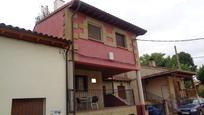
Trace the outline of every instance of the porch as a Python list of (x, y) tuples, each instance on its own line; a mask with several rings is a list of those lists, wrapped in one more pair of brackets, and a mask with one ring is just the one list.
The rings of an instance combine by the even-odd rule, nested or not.
[(75, 91), (73, 90), (69, 90), (69, 100), (71, 100), (69, 104), (70, 105), (70, 112), (73, 112), (75, 109), (75, 112), (79, 113), (84, 112), (88, 113), (92, 111), (102, 111), (107, 109), (111, 109), (125, 107), (130, 107), (134, 106), (135, 111), (136, 111), (136, 107), (135, 103), (133, 90), (130, 86), (130, 81), (122, 81), (118, 82), (113, 80), (114, 79), (110, 80), (111, 77), (118, 74), (119, 73), (124, 72), (124, 70), (119, 72), (119, 71), (113, 68), (111, 69), (100, 70), (99, 68), (90, 68), (90, 66), (86, 68), (81, 68), (77, 67), (74, 79), (75, 83)]

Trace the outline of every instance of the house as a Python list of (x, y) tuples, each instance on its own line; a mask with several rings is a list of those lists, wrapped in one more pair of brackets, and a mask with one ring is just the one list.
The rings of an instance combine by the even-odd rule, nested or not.
[[(70, 101), (69, 107), (69, 111), (74, 114), (84, 115), (93, 114), (110, 115), (114, 114), (123, 115), (136, 114), (140, 115), (144, 114), (144, 100), (140, 74), (139, 71), (140, 67), (138, 55), (137, 42), (135, 38), (140, 35), (144, 35), (147, 31), (99, 9), (84, 2), (78, 0), (74, 0), (56, 9), (53, 13), (52, 13), (40, 21), (35, 24), (34, 31), (65, 38), (74, 42), (71, 48), (72, 52), (71, 57), (69, 57), (69, 67), (69, 89), (70, 91), (69, 96), (70, 100), (77, 100), (75, 101)], [(108, 79), (113, 77), (133, 70), (134, 75), (129, 82), (128, 90), (124, 85), (127, 83), (120, 83), (119, 86), (114, 87)], [(93, 102), (90, 100), (96, 100)]]
[(0, 60), (0, 92), (1, 90), (0, 99), (1, 106), (0, 109), (0, 113), (3, 115), (23, 115), (27, 114), (32, 115), (49, 115), (58, 112), (62, 115), (65, 115), (66, 107), (66, 75), (67, 73), (65, 68), (66, 64), (65, 55), (64, 51), (70, 46), (71, 42), (62, 38), (55, 37), (46, 35), (41, 33), (34, 32), (20, 28), (7, 25), (0, 23), (0, 53), (1, 51)]
[[(185, 71), (172, 69), (160, 67), (150, 66), (142, 66), (141, 73), (142, 78), (144, 95), (145, 99), (146, 102), (155, 103), (161, 103), (165, 100), (167, 104), (167, 108), (169, 112), (174, 112), (179, 105), (182, 100), (190, 98), (195, 98), (198, 96), (194, 83), (193, 76), (196, 74), (193, 72)], [(189, 86), (185, 86), (185, 82), (190, 82), (190, 84)]]

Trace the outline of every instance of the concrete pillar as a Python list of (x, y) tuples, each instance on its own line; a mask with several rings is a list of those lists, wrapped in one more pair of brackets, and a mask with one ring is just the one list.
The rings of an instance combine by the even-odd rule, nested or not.
[(139, 91), (138, 90), (137, 79), (133, 79), (132, 81), (131, 79), (130, 85), (133, 90), (134, 96), (134, 102), (137, 106), (138, 105), (140, 104)]
[(143, 105), (145, 104), (143, 91), (142, 82), (140, 71), (136, 71), (136, 77), (138, 86), (139, 96), (140, 100), (140, 104)]
[(144, 99), (143, 88), (141, 76), (140, 71), (136, 71), (136, 77), (138, 88), (139, 98), (140, 102), (137, 106), (137, 113), (140, 115), (145, 115), (146, 114), (145, 109), (145, 103)]
[(142, 81), (140, 73), (140, 71), (134, 71), (130, 73), (131, 79), (132, 79), (130, 83), (130, 87), (131, 86), (133, 90), (135, 103), (137, 108), (137, 114), (140, 115), (145, 115), (145, 104), (143, 90)]

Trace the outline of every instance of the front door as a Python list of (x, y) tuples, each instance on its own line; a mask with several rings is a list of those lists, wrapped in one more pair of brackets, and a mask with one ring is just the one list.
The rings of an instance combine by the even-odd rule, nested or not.
[(125, 86), (119, 86), (117, 87), (118, 89), (118, 96), (123, 99), (126, 99), (126, 95)]
[(43, 115), (43, 99), (41, 98), (39, 99), (13, 99), (12, 102), (12, 108), (11, 115)]

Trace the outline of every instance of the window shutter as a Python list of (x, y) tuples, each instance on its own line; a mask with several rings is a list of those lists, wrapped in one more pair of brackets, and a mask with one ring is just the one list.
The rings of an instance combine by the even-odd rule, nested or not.
[(88, 24), (88, 37), (93, 39), (100, 40), (101, 40), (101, 28), (90, 24)]

